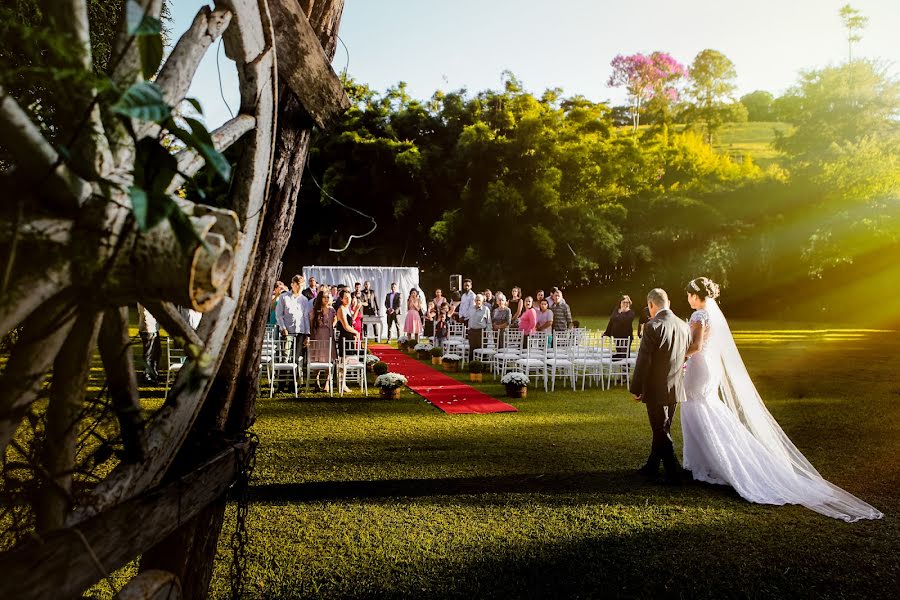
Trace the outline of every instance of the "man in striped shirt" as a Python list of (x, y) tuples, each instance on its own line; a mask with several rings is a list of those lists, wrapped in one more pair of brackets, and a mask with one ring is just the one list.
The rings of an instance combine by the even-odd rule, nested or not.
[(561, 291), (554, 286), (550, 291), (550, 296), (551, 300), (550, 309), (553, 314), (553, 324), (552, 326), (554, 331), (563, 331), (574, 327), (571, 310), (568, 304), (563, 300)]

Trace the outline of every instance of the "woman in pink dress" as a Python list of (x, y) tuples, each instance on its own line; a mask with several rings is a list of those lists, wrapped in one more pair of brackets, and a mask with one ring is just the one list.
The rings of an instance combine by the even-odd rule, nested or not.
[(407, 309), (404, 326), (404, 331), (408, 337), (418, 339), (419, 335), (423, 333), (423, 325), (421, 315), (422, 306), (417, 289), (411, 289), (407, 304)]
[(352, 317), (352, 327), (360, 334), (359, 339), (362, 339), (362, 303), (358, 297), (354, 296), (351, 302), (350, 312)]
[(537, 319), (537, 312), (533, 306), (533, 299), (531, 296), (527, 296), (524, 300), (524, 307), (519, 318), (519, 328), (522, 332), (524, 337), (531, 335), (535, 331)]

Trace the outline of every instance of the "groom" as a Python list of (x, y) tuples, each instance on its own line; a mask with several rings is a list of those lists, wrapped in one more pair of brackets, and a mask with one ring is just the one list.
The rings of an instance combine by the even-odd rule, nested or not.
[(675, 455), (670, 430), (676, 409), (676, 404), (684, 398), (683, 371), (685, 355), (690, 343), (690, 330), (687, 324), (676, 316), (669, 308), (670, 304), (667, 293), (658, 287), (647, 293), (648, 306), (651, 318), (644, 326), (642, 340), (629, 390), (637, 401), (645, 403), (653, 436), (651, 451), (646, 464), (638, 472), (648, 477), (657, 477), (661, 461), (665, 469), (663, 483), (677, 485), (681, 483), (681, 468)]

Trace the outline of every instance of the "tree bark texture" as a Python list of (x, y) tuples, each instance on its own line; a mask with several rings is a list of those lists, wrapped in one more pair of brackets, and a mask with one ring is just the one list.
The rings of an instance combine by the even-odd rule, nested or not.
[[(279, 81), (279, 96), (273, 179), (263, 220), (263, 232), (256, 250), (248, 292), (243, 305), (238, 308), (237, 328), (246, 335), (233, 336), (200, 416), (192, 429), (191, 437), (169, 475), (174, 475), (191, 463), (191, 449), (215, 439), (242, 435), (255, 420), (260, 356), (265, 324), (269, 313), (270, 291), (293, 227), (298, 195), (314, 123), (308, 111), (290, 88), (289, 82)], [(216, 548), (224, 517), (225, 501), (213, 504), (146, 554), (141, 564), (141, 570), (164, 569), (178, 574), (186, 597), (205, 597), (212, 574)], [(337, 32), (344, 4), (343, 0), (307, 1), (299, 3), (320, 40), (330, 63), (337, 45)], [(287, 4), (297, 4), (297, 0), (273, 0)]]

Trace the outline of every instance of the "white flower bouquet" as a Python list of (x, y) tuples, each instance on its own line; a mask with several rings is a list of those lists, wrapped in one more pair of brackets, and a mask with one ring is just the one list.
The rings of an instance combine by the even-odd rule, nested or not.
[(401, 374), (390, 372), (379, 376), (375, 379), (375, 385), (383, 389), (394, 389), (399, 388), (407, 384), (407, 378)]
[(430, 352), (433, 348), (432, 344), (426, 342), (424, 343), (419, 343), (415, 345), (414, 349), (418, 352)]
[(365, 364), (368, 366), (380, 361), (380, 359), (378, 356), (371, 354), (367, 354), (365, 357)]
[(501, 384), (505, 385), (505, 386), (518, 388), (527, 387), (530, 379), (524, 374), (519, 372), (509, 372), (501, 378)]
[(397, 338), (398, 345), (402, 345), (407, 343), (408, 339), (408, 337), (404, 335), (402, 335)]
[(454, 353), (448, 353), (443, 355), (443, 362), (459, 362), (462, 360), (462, 356)]

